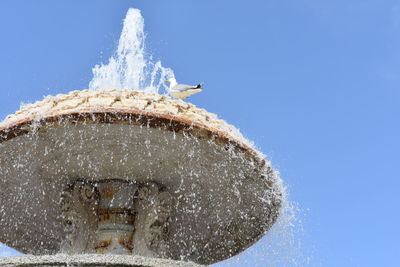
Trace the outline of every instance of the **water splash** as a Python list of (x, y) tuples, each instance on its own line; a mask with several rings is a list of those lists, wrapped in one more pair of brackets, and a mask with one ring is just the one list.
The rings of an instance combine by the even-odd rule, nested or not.
[(314, 251), (303, 246), (302, 241), (304, 237), (305, 231), (303, 227), (302, 219), (305, 215), (303, 209), (295, 202), (288, 199), (288, 195), (286, 187), (279, 217), (272, 227), (261, 240), (246, 250), (239, 254), (222, 262), (211, 265), (217, 267), (237, 267), (242, 266), (265, 267), (274, 267), (278, 266), (287, 267), (300, 267), (309, 266), (315, 263), (313, 256)]
[(172, 69), (163, 67), (160, 61), (152, 62), (152, 56), (146, 53), (144, 26), (144, 20), (139, 9), (130, 8), (124, 20), (122, 32), (119, 40), (117, 49), (112, 57), (110, 57), (108, 64), (104, 64), (97, 65), (92, 69), (93, 77), (89, 84), (89, 89), (123, 89), (142, 90), (151, 93), (163, 93), (168, 92), (168, 87), (165, 83), (166, 79), (174, 77), (174, 73)]

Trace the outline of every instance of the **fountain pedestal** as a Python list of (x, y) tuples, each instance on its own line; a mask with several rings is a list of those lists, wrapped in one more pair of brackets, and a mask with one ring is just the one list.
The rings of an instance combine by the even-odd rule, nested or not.
[[(90, 181), (83, 179), (77, 179), (68, 185), (61, 194), (61, 206), (64, 229), (66, 233), (66, 238), (61, 246), (61, 251), (70, 254), (90, 253), (128, 255), (135, 254), (134, 236), (136, 231), (135, 225), (143, 231), (148, 248), (160, 248), (167, 237), (170, 226), (170, 215), (173, 198), (161, 185), (152, 182), (138, 183), (130, 179), (105, 179), (98, 181)], [(154, 254), (149, 249), (146, 254)], [(135, 223), (137, 217), (142, 219)]]

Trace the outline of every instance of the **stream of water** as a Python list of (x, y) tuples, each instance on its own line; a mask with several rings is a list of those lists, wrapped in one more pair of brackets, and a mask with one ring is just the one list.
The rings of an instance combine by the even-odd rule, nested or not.
[(163, 67), (160, 61), (153, 61), (152, 57), (146, 50), (145, 42), (146, 36), (144, 29), (144, 20), (139, 9), (130, 8), (128, 11), (123, 23), (123, 27), (116, 51), (109, 59), (107, 64), (103, 64), (97, 65), (92, 69), (93, 77), (89, 84), (89, 89), (123, 89), (142, 90), (151, 93), (157, 93), (162, 94), (168, 92), (168, 87), (164, 80), (175, 76), (172, 69)]

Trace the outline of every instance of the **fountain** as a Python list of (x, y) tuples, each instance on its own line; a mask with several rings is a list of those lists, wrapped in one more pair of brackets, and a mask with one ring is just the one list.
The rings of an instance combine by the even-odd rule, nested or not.
[[(0, 266), (198, 266), (210, 264), (232, 257), (250, 246), (268, 231), (278, 217), (283, 197), (280, 181), (270, 164), (236, 129), (215, 115), (186, 102), (155, 93), (120, 88), (107, 90), (95, 88), (47, 97), (43, 100), (23, 107), (0, 124), (0, 212), (0, 242), (32, 256), (2, 259)], [(91, 86), (100, 86), (106, 79), (102, 67), (96, 67), (103, 81), (91, 82)], [(132, 82), (120, 83), (126, 76), (117, 78), (120, 85)], [(152, 66), (163, 71), (159, 62)], [(144, 79), (134, 82), (145, 83)]]

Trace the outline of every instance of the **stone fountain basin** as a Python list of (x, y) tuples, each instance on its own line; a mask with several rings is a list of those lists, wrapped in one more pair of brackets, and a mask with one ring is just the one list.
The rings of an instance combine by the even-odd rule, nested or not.
[[(88, 108), (54, 111), (38, 116), (23, 117), (0, 128), (0, 241), (22, 252), (37, 255), (58, 253), (65, 236), (60, 216), (60, 195), (67, 184), (76, 179), (84, 179), (90, 181), (100, 181), (104, 179), (123, 179), (141, 183), (154, 182), (164, 186), (172, 197), (171, 226), (167, 241), (168, 247), (161, 257), (191, 261), (202, 264), (209, 264), (226, 259), (242, 251), (254, 243), (268, 231), (277, 218), (282, 198), (279, 181), (269, 163), (263, 159), (257, 151), (224, 132), (201, 123), (159, 112), (150, 112), (135, 108), (95, 106)], [(143, 220), (138, 216), (135, 226), (134, 254), (142, 256), (157, 256), (157, 251), (150, 252), (146, 246)]]

